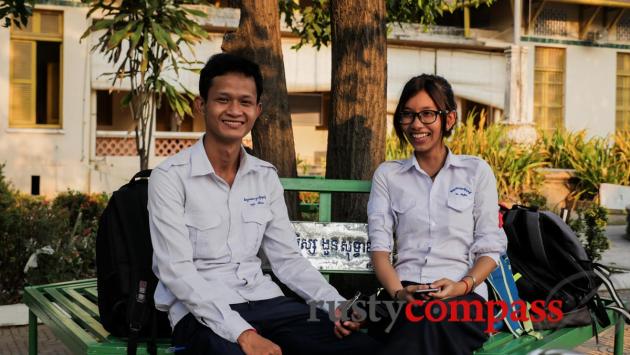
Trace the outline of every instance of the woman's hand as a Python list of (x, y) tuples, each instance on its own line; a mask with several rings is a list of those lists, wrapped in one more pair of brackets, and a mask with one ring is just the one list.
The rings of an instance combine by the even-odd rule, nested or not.
[(429, 293), (428, 296), (437, 299), (446, 299), (455, 297), (465, 295), (468, 289), (468, 285), (464, 281), (460, 281), (456, 282), (452, 280), (446, 278), (442, 278), (434, 282), (430, 286), (433, 288), (440, 288), (440, 291), (438, 292)]

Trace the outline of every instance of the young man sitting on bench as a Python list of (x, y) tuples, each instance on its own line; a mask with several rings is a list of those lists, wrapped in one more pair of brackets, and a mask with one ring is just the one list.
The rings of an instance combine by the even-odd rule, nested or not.
[(310, 311), (309, 306), (284, 296), (278, 285), (262, 272), (258, 251), (262, 248), (279, 280), (307, 301), (344, 302), (343, 298), (298, 251), (295, 236), (290, 224), (279, 178), (273, 165), (248, 154), (242, 146), (242, 139), (252, 128), (261, 111), (262, 76), (258, 65), (245, 59), (227, 54), (218, 54), (211, 57), (201, 72), (199, 85), (200, 95), (195, 101), (195, 108), (205, 116), (206, 133), (196, 144), (167, 159), (153, 170), (149, 183), (149, 208), (151, 236), (154, 249), (154, 271), (160, 280), (154, 295), (157, 309), (168, 311), (173, 333), (174, 349), (193, 354), (345, 354), (372, 353), (379, 345), (365, 334), (357, 333), (358, 324), (350, 321), (333, 323), (324, 311), (319, 311), (319, 322), (308, 321)]

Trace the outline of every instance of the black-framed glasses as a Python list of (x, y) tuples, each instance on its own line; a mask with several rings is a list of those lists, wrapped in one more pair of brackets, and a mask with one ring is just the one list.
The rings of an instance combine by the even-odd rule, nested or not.
[(406, 125), (413, 123), (414, 119), (418, 119), (424, 124), (430, 124), (434, 123), (437, 119), (438, 115), (445, 115), (452, 111), (446, 110), (424, 110), (416, 112), (405, 110), (400, 113), (398, 120), (401, 124)]

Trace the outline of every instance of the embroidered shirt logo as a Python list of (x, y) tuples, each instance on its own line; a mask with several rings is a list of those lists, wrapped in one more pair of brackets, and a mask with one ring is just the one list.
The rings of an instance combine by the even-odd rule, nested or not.
[(260, 196), (250, 197), (246, 197), (244, 198), (244, 202), (251, 206), (260, 205), (261, 205), (265, 204), (266, 200), (266, 196), (264, 195), (258, 195)]
[(473, 192), (467, 188), (463, 187), (455, 187), (450, 190), (450, 193), (452, 193), (459, 196), (463, 196), (466, 197), (468, 196)]

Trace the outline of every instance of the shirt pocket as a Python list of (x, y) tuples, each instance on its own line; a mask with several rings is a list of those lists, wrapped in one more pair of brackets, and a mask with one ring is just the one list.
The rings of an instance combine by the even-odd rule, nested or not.
[(193, 259), (217, 259), (227, 255), (227, 234), (220, 228), (222, 219), (219, 215), (208, 213), (188, 213), (184, 215), (184, 219), (189, 231), (189, 236), (193, 249)]
[(416, 206), (416, 200), (408, 197), (404, 197), (399, 199), (393, 200), (391, 206), (393, 211), (396, 235), (401, 236), (406, 234), (414, 230), (413, 214), (409, 212)]
[(258, 252), (267, 224), (273, 217), (271, 210), (267, 207), (247, 207), (242, 210), (243, 230), (243, 236), (244, 244), (249, 252), (249, 254), (255, 254)]
[(458, 231), (470, 232), (472, 236), (474, 223), (473, 222), (473, 211), (472, 207), (474, 203), (473, 195), (466, 196), (451, 194), (447, 200), (449, 224), (449, 228)]

